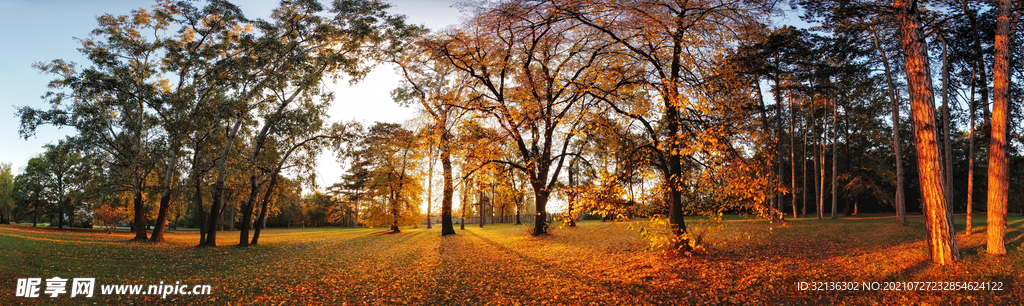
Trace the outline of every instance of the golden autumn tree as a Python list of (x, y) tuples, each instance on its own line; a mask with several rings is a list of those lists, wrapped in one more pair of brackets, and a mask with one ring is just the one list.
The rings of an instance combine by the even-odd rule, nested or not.
[(478, 113), (511, 141), (517, 155), (514, 160), (496, 160), (492, 161), (510, 166), (526, 174), (534, 192), (536, 215), (533, 234), (538, 235), (547, 233), (547, 203), (571, 152), (569, 145), (573, 139), (592, 100), (587, 97), (588, 88), (602, 73), (596, 68), (606, 64), (601, 62), (605, 44), (589, 31), (575, 23), (564, 22), (557, 12), (536, 2), (522, 1), (507, 1), (479, 8), (475, 15), (460, 28), (443, 33), (446, 37), (436, 43), (437, 54), (464, 77), (473, 80), (473, 99), (466, 102), (466, 107)]
[(359, 152), (369, 163), (370, 172), (365, 187), (364, 198), (360, 215), (361, 221), (368, 226), (389, 226), (392, 232), (400, 232), (399, 226), (416, 224), (420, 217), (420, 205), (423, 192), (421, 183), (422, 175), (419, 165), (422, 158), (420, 141), (413, 132), (404, 128), (398, 124), (378, 122), (367, 130), (360, 142), (361, 151)]
[[(454, 186), (452, 156), (452, 140), (460, 119), (466, 115), (465, 109), (460, 107), (460, 103), (466, 98), (467, 80), (457, 77), (455, 70), (444, 61), (438, 60), (432, 49), (435, 37), (423, 36), (412, 41), (393, 55), (392, 62), (397, 65), (396, 69), (403, 78), (401, 86), (391, 92), (395, 101), (405, 105), (418, 103), (430, 121), (426, 130), (431, 148), (436, 148), (442, 167), (443, 180), (441, 210), (442, 236), (455, 234), (452, 219), (452, 210), (454, 194)], [(432, 190), (428, 192), (428, 197), (432, 197)]]
[[(715, 128), (704, 129), (689, 125), (695, 122), (708, 124), (705, 115), (722, 110), (700, 95), (705, 92), (711, 65), (736, 39), (736, 35), (765, 16), (763, 8), (746, 1), (676, 1), (654, 0), (574, 1), (557, 0), (549, 2), (565, 16), (597, 32), (601, 38), (619, 49), (627, 62), (637, 65), (644, 72), (638, 82), (657, 97), (655, 104), (644, 107), (616, 107), (615, 112), (643, 122), (644, 130), (658, 156), (669, 206), (670, 224), (675, 235), (682, 236), (687, 230), (683, 220), (685, 180), (688, 170), (700, 168), (699, 155), (714, 156), (718, 153), (704, 154), (726, 146), (718, 146), (728, 142), (719, 139)], [(695, 144), (709, 144), (702, 147)]]

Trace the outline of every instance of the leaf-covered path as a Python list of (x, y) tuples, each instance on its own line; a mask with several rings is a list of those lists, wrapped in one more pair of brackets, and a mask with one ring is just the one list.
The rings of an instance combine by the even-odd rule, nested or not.
[[(438, 229), (406, 229), (400, 234), (388, 234), (376, 229), (270, 229), (257, 247), (193, 248), (198, 233), (172, 230), (165, 245), (127, 242), (130, 234), (81, 231), (59, 231), (0, 225), (0, 284), (0, 303), (115, 304), (139, 303), (288, 305), (341, 304), (600, 304), (918, 304), (1013, 304), (1024, 301), (1020, 287), (1024, 261), (1021, 251), (1023, 219), (1011, 218), (1008, 240), (1011, 251), (1007, 257), (984, 256), (983, 225), (970, 237), (958, 235), (966, 261), (942, 268), (927, 264), (921, 219), (911, 219), (911, 227), (898, 228), (890, 217), (831, 220), (795, 220), (781, 226), (756, 220), (736, 219), (706, 230), (712, 242), (710, 255), (691, 257), (673, 256), (663, 252), (645, 251), (646, 243), (627, 223), (582, 222), (578, 228), (555, 228), (553, 235), (538, 238), (527, 235), (525, 227), (506, 225), (470, 226), (453, 237), (438, 237)], [(212, 285), (212, 296), (171, 295), (162, 300), (160, 296), (101, 295), (91, 298), (17, 298), (13, 296), (16, 278), (97, 277), (97, 285), (174, 283)], [(931, 292), (883, 291), (800, 291), (798, 282), (939, 281), (1003, 281), (1004, 291), (935, 291)]]

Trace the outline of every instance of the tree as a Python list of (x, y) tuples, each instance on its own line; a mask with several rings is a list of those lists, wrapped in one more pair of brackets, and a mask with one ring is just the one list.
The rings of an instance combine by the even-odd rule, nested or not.
[[(324, 148), (330, 145), (337, 150), (341, 143), (351, 137), (347, 132), (348, 126), (336, 122), (326, 129), (319, 125), (305, 126), (309, 128), (303, 132), (291, 131), (288, 135), (288, 142), (280, 141), (271, 142), (269, 146), (278, 145), (273, 151), (275, 154), (268, 160), (277, 160), (277, 164), (269, 167), (269, 182), (266, 186), (263, 196), (258, 199), (255, 204), (260, 208), (258, 216), (253, 226), (255, 230), (251, 242), (252, 246), (258, 244), (258, 239), (268, 214), (269, 204), (273, 198), (278, 188), (278, 182), (282, 180), (281, 175), (282, 171), (290, 168), (295, 169), (301, 174), (305, 169), (305, 177), (313, 177), (312, 172), (316, 163), (316, 158)], [(244, 228), (250, 227), (247, 218), (243, 218)], [(242, 240), (246, 240), (246, 230), (242, 230)], [(319, 132), (322, 134), (309, 135), (313, 132)], [(294, 137), (302, 137), (297, 142)], [(342, 217), (346, 215), (343, 210)], [(265, 167), (262, 171), (268, 171)]]
[(61, 230), (82, 204), (85, 196), (84, 191), (85, 187), (90, 181), (91, 172), (89, 160), (77, 151), (72, 140), (68, 139), (55, 144), (45, 145), (46, 151), (38, 157), (31, 159), (23, 174), (18, 187), (24, 189), (20, 191), (22, 200), (32, 212), (34, 221), (41, 207), (49, 215), (51, 224), (55, 223)]
[(423, 191), (420, 182), (422, 174), (418, 166), (423, 156), (418, 153), (420, 144), (414, 133), (397, 124), (377, 123), (366, 131), (360, 142), (361, 153), (369, 163), (370, 172), (365, 187), (362, 218), (363, 223), (370, 227), (389, 225), (392, 232), (400, 232), (399, 226), (414, 224), (419, 221), (421, 200)]
[[(646, 73), (638, 81), (660, 98), (662, 105), (657, 105), (658, 111), (648, 113), (633, 112), (631, 108), (616, 108), (616, 113), (644, 122), (644, 130), (658, 157), (670, 213), (670, 223), (674, 236), (681, 237), (687, 231), (683, 218), (683, 199), (685, 168), (698, 168), (693, 157), (704, 148), (691, 151), (689, 144), (717, 136), (701, 131), (718, 130), (687, 126), (693, 122), (706, 122), (699, 110), (721, 110), (716, 107), (701, 103), (714, 101), (699, 95), (706, 92), (707, 70), (700, 69), (710, 58), (703, 56), (727, 48), (735, 39), (736, 29), (752, 29), (759, 13), (771, 8), (759, 7), (754, 3), (739, 1), (721, 1), (711, 5), (704, 2), (672, 1), (622, 0), (596, 3), (585, 1), (552, 1), (555, 7), (566, 16), (597, 32), (605, 40), (619, 47), (627, 62), (634, 63)], [(725, 141), (718, 141), (722, 146), (713, 146), (706, 151), (722, 148), (726, 156), (733, 156)], [(679, 241), (679, 245), (686, 245), (684, 239)]]
[[(320, 85), (326, 77), (339, 78), (343, 74), (352, 78), (353, 83), (368, 72), (370, 63), (383, 49), (412, 34), (405, 25), (403, 16), (389, 15), (385, 10), (390, 6), (382, 2), (366, 0), (335, 1), (329, 11), (316, 1), (284, 2), (273, 12), (271, 21), (259, 20), (255, 22), (256, 34), (243, 37), (241, 43), (242, 53), (232, 58), (231, 65), (242, 67), (243, 71), (231, 77), (235, 87), (229, 99), (238, 105), (221, 154), (209, 217), (208, 236), (204, 245), (216, 246), (216, 226), (224, 207), (225, 162), (244, 122), (254, 122), (258, 114), (263, 124), (251, 149), (250, 160), (258, 159), (268, 136), (279, 129), (280, 119), (287, 116), (288, 109), (296, 100), (308, 102), (324, 102), (315, 106), (313, 111), (323, 111), (330, 100)], [(243, 208), (243, 221), (249, 221), (258, 192), (262, 188), (255, 177), (255, 171), (250, 168), (248, 197)], [(333, 19), (323, 16), (324, 11), (334, 14)]]
[(14, 177), (12, 173), (11, 163), (0, 163), (0, 224), (10, 224), (12, 217), (12, 212), (14, 204)]
[[(455, 234), (452, 218), (452, 210), (454, 191), (452, 162), (451, 158), (453, 131), (458, 125), (461, 117), (467, 113), (458, 105), (463, 102), (467, 84), (460, 78), (456, 77), (454, 69), (440, 60), (438, 54), (433, 54), (432, 45), (437, 42), (428, 36), (411, 43), (395, 56), (394, 62), (403, 78), (403, 86), (392, 91), (392, 95), (396, 102), (407, 105), (418, 102), (433, 121), (428, 129), (431, 141), (432, 148), (436, 147), (439, 152), (443, 178), (441, 212), (442, 236)], [(428, 197), (432, 197), (432, 190), (428, 192)], [(433, 181), (432, 172), (429, 179)]]
[(952, 218), (947, 207), (942, 169), (939, 159), (936, 133), (934, 99), (930, 82), (927, 48), (924, 39), (916, 0), (895, 0), (893, 4), (899, 21), (910, 97), (918, 163), (918, 172), (924, 209), (928, 243), (931, 259), (934, 263), (947, 264), (958, 261), (960, 256), (956, 238), (952, 230)]
[(224, 64), (230, 60), (230, 55), (237, 47), (237, 41), (248, 29), (241, 26), (245, 19), (237, 7), (227, 2), (217, 1), (199, 9), (184, 1), (156, 9), (156, 15), (169, 19), (164, 22), (178, 26), (177, 35), (172, 38), (158, 39), (164, 55), (160, 71), (176, 78), (174, 87), (164, 87), (160, 97), (149, 107), (155, 110), (162, 128), (166, 133), (165, 169), (161, 184), (161, 194), (156, 223), (150, 241), (162, 243), (165, 226), (168, 222), (168, 215), (182, 148), (187, 138), (208, 133), (221, 116), (229, 115), (219, 104), (225, 100), (224, 94), (231, 88), (224, 76), (231, 73), (233, 68)]
[(1010, 0), (998, 0), (997, 23), (995, 37), (995, 55), (993, 71), (993, 100), (991, 134), (991, 140), (989, 150), (987, 224), (987, 253), (997, 255), (1006, 255), (1005, 242), (1008, 186), (1007, 155), (1007, 123), (1009, 99), (1010, 65), (1011, 56), (1010, 43), (1013, 33), (1011, 25), (1012, 6)]
[(103, 15), (97, 18), (99, 25), (88, 38), (80, 40), (80, 51), (93, 65), (78, 72), (75, 64), (61, 60), (33, 64), (38, 70), (58, 76), (47, 86), (51, 89), (43, 97), (51, 103), (50, 111), (23, 107), (18, 110), (21, 121), (19, 131), (23, 137), (33, 136), (38, 125), (45, 124), (74, 127), (79, 133), (80, 141), (96, 147), (113, 156), (111, 167), (117, 168), (116, 173), (123, 177), (121, 188), (134, 192), (134, 229), (137, 241), (147, 239), (145, 212), (142, 198), (147, 178), (155, 166), (155, 133), (150, 133), (158, 120), (152, 113), (146, 112), (147, 107), (155, 104), (165, 83), (158, 81), (161, 42), (142, 33), (163, 33), (168, 23), (168, 16), (137, 8), (128, 16)]
[(894, 199), (894, 204), (897, 214), (897, 224), (901, 226), (906, 226), (906, 207), (903, 186), (902, 153), (902, 144), (899, 137), (900, 125), (899, 106), (900, 104), (898, 90), (896, 87), (894, 79), (894, 73), (890, 67), (890, 63), (887, 50), (883, 49), (880, 44), (878, 34), (875, 27), (871, 26), (870, 29), (873, 40), (873, 45), (880, 56), (884, 70), (887, 87), (887, 95), (890, 101), (892, 132), (892, 144), (894, 151), (896, 169), (895, 174), (896, 189)]
[(45, 161), (42, 156), (31, 158), (22, 173), (15, 177), (14, 195), (16, 210), (20, 211), (22, 216), (31, 216), (33, 227), (38, 225), (40, 212), (44, 214), (48, 204), (44, 194), (46, 188), (43, 183), (46, 179), (45, 168), (46, 168)]
[(605, 51), (601, 43), (575, 24), (560, 21), (557, 12), (527, 1), (511, 1), (484, 8), (460, 30), (453, 30), (436, 46), (438, 54), (461, 74), (473, 81), (473, 96), (478, 97), (466, 103), (468, 107), (482, 114), (515, 144), (517, 160), (495, 160), (490, 162), (506, 164), (526, 173), (534, 193), (536, 213), (533, 235), (544, 235), (547, 231), (547, 207), (548, 200), (559, 178), (566, 158), (570, 155), (569, 146), (593, 100), (587, 96), (588, 87), (599, 78), (600, 55)]

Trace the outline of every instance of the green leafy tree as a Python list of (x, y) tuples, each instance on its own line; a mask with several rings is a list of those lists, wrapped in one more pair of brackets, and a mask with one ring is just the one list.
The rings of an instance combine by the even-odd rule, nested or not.
[[(75, 63), (58, 60), (33, 65), (38, 69), (57, 76), (49, 85), (50, 90), (44, 97), (53, 105), (49, 111), (22, 107), (18, 112), (21, 118), (20, 132), (24, 138), (33, 135), (37, 126), (43, 124), (74, 127), (78, 131), (80, 140), (113, 156), (109, 167), (118, 168), (116, 173), (122, 176), (124, 188), (134, 192), (134, 221), (135, 239), (148, 239), (142, 194), (146, 188), (147, 179), (161, 155), (156, 151), (158, 138), (154, 130), (158, 127), (160, 119), (151, 109), (162, 104), (161, 93), (165, 92), (170, 83), (160, 77), (163, 62), (162, 39), (171, 20), (168, 9), (172, 4), (162, 3), (152, 10), (138, 9), (127, 15), (118, 16), (107, 14), (97, 17), (98, 25), (88, 38), (81, 39), (79, 51), (91, 62), (91, 66), (80, 70)], [(148, 33), (154, 33), (158, 37), (150, 37)]]
[(10, 224), (12, 217), (12, 212), (14, 205), (14, 177), (12, 172), (11, 163), (0, 163), (0, 224)]
[[(261, 153), (270, 136), (305, 127), (321, 128), (322, 116), (332, 97), (321, 85), (325, 78), (347, 76), (354, 82), (366, 74), (376, 57), (397, 40), (412, 34), (404, 22), (404, 16), (389, 15), (385, 10), (390, 6), (382, 2), (365, 0), (335, 1), (329, 9), (314, 1), (283, 2), (271, 15), (271, 20), (257, 20), (253, 22), (255, 32), (241, 39), (241, 52), (230, 64), (244, 69), (232, 78), (235, 88), (228, 98), (238, 106), (222, 149), (213, 192), (213, 202), (210, 210), (207, 238), (203, 245), (216, 246), (216, 226), (224, 207), (225, 162), (243, 124), (262, 123), (252, 141), (247, 158), (254, 166), (262, 157)], [(261, 189), (258, 169), (251, 166), (248, 170), (249, 194), (243, 204), (243, 222), (248, 226), (256, 200)], [(247, 244), (247, 232), (240, 238), (240, 244)], [(264, 182), (276, 176), (265, 176)], [(330, 18), (325, 13), (334, 14)]]

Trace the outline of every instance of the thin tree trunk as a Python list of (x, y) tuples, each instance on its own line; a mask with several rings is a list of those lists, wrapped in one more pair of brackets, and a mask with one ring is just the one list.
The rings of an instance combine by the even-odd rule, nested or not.
[[(825, 181), (826, 177), (825, 172), (825, 152), (827, 144), (826, 142), (827, 132), (827, 127), (823, 126), (822, 135), (822, 139), (819, 148), (820, 162), (819, 166), (820, 174), (820, 189), (821, 193), (818, 198), (818, 211), (819, 211), (818, 215), (819, 219), (824, 219), (824, 203), (825, 199), (824, 195)], [(822, 115), (827, 115), (827, 107), (828, 101), (826, 98), (825, 103), (826, 112)], [(823, 118), (823, 125), (827, 122), (827, 118)]]
[[(196, 210), (199, 217), (200, 245), (203, 245), (206, 239), (207, 231), (207, 226), (206, 228), (207, 221), (206, 214), (204, 208), (202, 197), (203, 197), (202, 186), (202, 181), (199, 174), (195, 171), (193, 171), (193, 182), (196, 196), (195, 200)], [(194, 162), (193, 167), (197, 164)], [(195, 157), (194, 160), (198, 160)]]
[(801, 215), (803, 219), (807, 217), (807, 162), (807, 147), (808, 143), (807, 134), (807, 127), (806, 123), (802, 126), (803, 142), (802, 152), (803, 151), (801, 162), (802, 166), (802, 174), (801, 178), (802, 182), (802, 204)]
[[(974, 180), (975, 144), (975, 131), (976, 103), (975, 99), (976, 85), (972, 81), (971, 88), (971, 94), (969, 104), (970, 119), (969, 136), (969, 147), (968, 162), (969, 166), (967, 182), (966, 216), (965, 229), (966, 235), (973, 235), (973, 218), (972, 214), (973, 206)], [(972, 73), (972, 80), (976, 78), (977, 68), (973, 66)]]
[[(249, 178), (250, 192), (244, 205), (242, 208), (242, 215), (239, 238), (239, 246), (247, 246), (249, 243), (249, 230), (252, 223), (252, 216), (257, 202), (260, 201), (259, 196), (261, 187), (265, 181), (257, 183), (257, 176), (252, 171)], [(255, 162), (254, 158), (251, 162)]]
[(164, 233), (167, 222), (167, 216), (170, 205), (171, 191), (172, 191), (174, 170), (177, 165), (180, 143), (175, 141), (167, 164), (166, 171), (162, 186), (162, 190), (158, 215), (154, 229), (150, 239), (151, 242), (164, 242)]
[(427, 200), (427, 228), (430, 229), (432, 228), (432, 217), (431, 213), (432, 199), (433, 193), (432, 193), (434, 162), (434, 146), (430, 146), (428, 154), (428, 177), (427, 181), (428, 185)]
[(999, 0), (997, 10), (996, 32), (994, 45), (995, 53), (993, 72), (993, 88), (994, 94), (992, 115), (991, 138), (989, 150), (988, 185), (987, 218), (987, 253), (995, 255), (1005, 255), (1006, 251), (1004, 238), (1006, 230), (1008, 183), (1007, 158), (1006, 150), (1007, 142), (1007, 116), (1009, 97), (1010, 65), (1010, 38), (1012, 31), (1010, 19), (1011, 13), (1011, 0)]
[(929, 249), (932, 261), (939, 264), (947, 264), (959, 261), (960, 257), (956, 239), (952, 229), (951, 217), (946, 207), (945, 188), (939, 160), (936, 134), (934, 100), (930, 83), (928, 78), (929, 73), (927, 49), (919, 19), (916, 0), (894, 0), (894, 7), (898, 10), (897, 17), (900, 25), (912, 110), (912, 116), (914, 121), (915, 139), (918, 158), (919, 178), (923, 202)]
[(462, 196), (461, 207), (462, 205), (461, 213), (460, 226), (460, 230), (465, 230), (465, 224), (466, 208), (468, 200), (468, 192), (466, 180), (469, 178), (464, 178), (462, 184), (462, 191), (461, 189)]
[(570, 191), (569, 192), (569, 197), (567, 206), (568, 210), (569, 224), (570, 227), (576, 227), (575, 220), (573, 213), (573, 208), (576, 197), (575, 183), (574, 176), (573, 163), (570, 163), (570, 166), (568, 170), (568, 178)]
[[(850, 153), (850, 112), (846, 111), (844, 114), (844, 139), (845, 169), (846, 173), (852, 174), (851, 163), (853, 158)], [(856, 215), (857, 209), (855, 200), (857, 195), (847, 194), (844, 198), (844, 214), (847, 216)], [(853, 211), (851, 213), (851, 201), (854, 206), (852, 207)]]
[(837, 145), (838, 141), (837, 132), (837, 115), (838, 103), (833, 103), (832, 130), (832, 172), (831, 191), (832, 195), (831, 202), (832, 205), (831, 216), (832, 220), (837, 218), (837, 179)]
[(780, 76), (776, 75), (775, 80), (775, 94), (774, 92), (776, 111), (776, 133), (775, 144), (776, 150), (775, 155), (778, 168), (775, 192), (776, 199), (776, 207), (777, 213), (780, 219), (785, 217), (783, 200), (784, 194), (781, 189), (783, 185), (783, 155), (781, 146), (783, 133), (782, 120), (782, 105), (781, 86), (779, 83)]
[(790, 145), (790, 153), (791, 175), (790, 186), (792, 210), (792, 215), (794, 219), (797, 218), (797, 195), (795, 186), (796, 182), (795, 176), (796, 172), (795, 168), (795, 141), (794, 137), (795, 125), (795, 117), (796, 113), (795, 109), (794, 100), (791, 96), (789, 100), (790, 108), (790, 127), (789, 131)]
[(214, 186), (213, 196), (210, 213), (208, 216), (209, 224), (208, 224), (206, 241), (201, 245), (206, 246), (216, 246), (216, 237), (220, 219), (224, 206), (224, 200), (223, 196), (226, 172), (226, 167), (227, 157), (233, 145), (233, 142), (244, 120), (240, 117), (229, 134), (227, 139), (224, 143), (224, 148), (218, 162), (218, 173), (216, 182)]
[(516, 183), (515, 174), (510, 171), (509, 176), (510, 176), (512, 193), (515, 198), (516, 212), (515, 221), (515, 225), (521, 225), (520, 214), (520, 210), (522, 203), (522, 197), (518, 193), (516, 189)]
[(483, 190), (479, 190), (481, 191), (478, 191), (478, 197), (476, 205), (478, 206), (479, 226), (479, 227), (483, 228), (485, 223), (484, 214), (484, 199)]
[(891, 109), (893, 132), (893, 144), (896, 167), (896, 189), (894, 202), (894, 206), (897, 212), (897, 223), (901, 226), (906, 226), (906, 214), (903, 185), (902, 158), (902, 148), (899, 136), (900, 125), (899, 110), (899, 101), (893, 75), (889, 65), (889, 60), (885, 51), (881, 48), (876, 30), (872, 27), (870, 28), (874, 41), (874, 46), (881, 56), (885, 73), (887, 83)]
[(819, 141), (816, 132), (815, 127), (817, 123), (815, 113), (813, 107), (813, 97), (812, 100), (812, 107), (809, 111), (811, 112), (811, 123), (810, 121), (811, 132), (813, 139), (813, 158), (812, 162), (814, 166), (814, 176), (813, 178), (815, 186), (815, 203), (817, 207), (816, 210), (817, 219), (823, 219), (822, 204), (821, 205), (822, 198), (822, 191), (824, 187), (821, 180), (823, 175), (820, 161), (821, 159), (821, 150)]
[(947, 55), (947, 51), (948, 47), (943, 36), (940, 33), (939, 37), (942, 43), (942, 79), (942, 109), (943, 126), (944, 160), (945, 164), (944, 171), (944, 176), (946, 184), (945, 194), (948, 208), (951, 216), (953, 213), (953, 208), (954, 204), (952, 194), (953, 187), (952, 180), (952, 157), (951, 144), (952, 138), (950, 130), (950, 118), (948, 86), (949, 81), (949, 65)]

